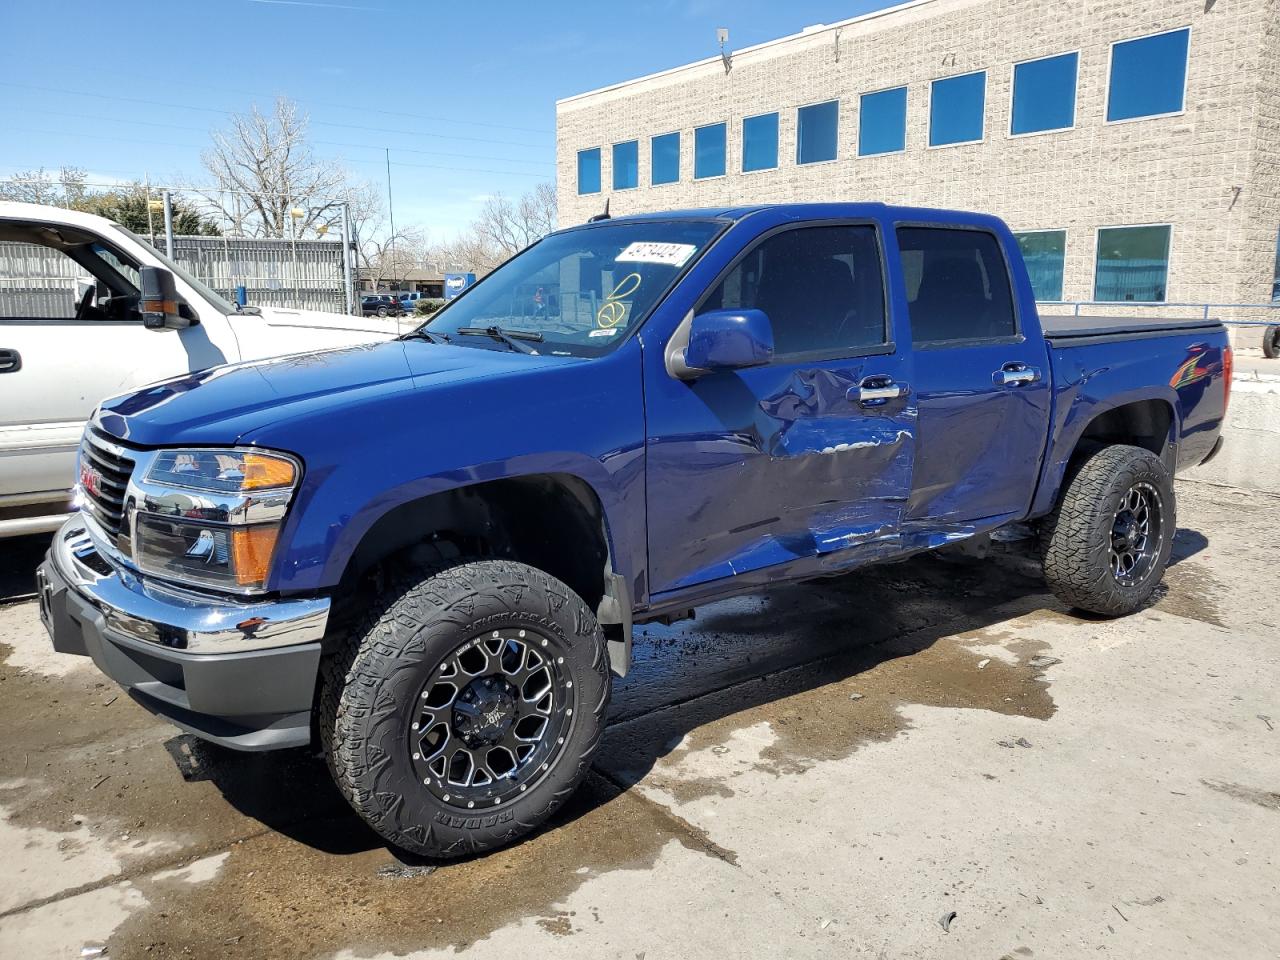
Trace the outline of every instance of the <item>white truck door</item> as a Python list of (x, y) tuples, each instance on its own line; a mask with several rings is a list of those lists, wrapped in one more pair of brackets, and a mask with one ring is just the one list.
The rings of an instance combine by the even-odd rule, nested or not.
[(224, 317), (198, 301), (192, 304), (202, 322), (184, 330), (147, 330), (136, 309), (138, 278), (136, 258), (82, 229), (0, 220), (0, 507), (62, 501), (74, 483), (75, 453), (84, 423), (101, 400), (171, 376), (238, 359), (235, 342)]

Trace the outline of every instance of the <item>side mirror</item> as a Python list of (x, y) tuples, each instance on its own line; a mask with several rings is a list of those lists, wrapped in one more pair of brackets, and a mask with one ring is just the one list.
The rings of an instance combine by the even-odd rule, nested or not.
[(772, 360), (774, 353), (774, 342), (771, 324), (767, 315), (759, 309), (709, 311), (693, 317), (689, 332), (689, 341), (684, 353), (684, 364), (692, 374), (712, 371), (742, 369), (767, 364)]
[(142, 266), (139, 271), (141, 292), (140, 307), (145, 328), (154, 330), (171, 329), (182, 329), (193, 325), (193, 319), (189, 307), (184, 311), (186, 304), (178, 296), (173, 274), (166, 269), (152, 266)]

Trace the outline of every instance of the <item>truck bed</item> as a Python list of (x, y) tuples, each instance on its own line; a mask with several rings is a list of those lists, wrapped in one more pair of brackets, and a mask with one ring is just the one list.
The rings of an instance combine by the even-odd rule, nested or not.
[(1112, 339), (1138, 339), (1176, 333), (1185, 334), (1200, 330), (1212, 332), (1224, 329), (1220, 322), (1201, 318), (1174, 318), (1154, 316), (1142, 317), (1130, 315), (1100, 316), (1041, 315), (1040, 319), (1046, 339), (1066, 345), (1083, 341), (1093, 342)]

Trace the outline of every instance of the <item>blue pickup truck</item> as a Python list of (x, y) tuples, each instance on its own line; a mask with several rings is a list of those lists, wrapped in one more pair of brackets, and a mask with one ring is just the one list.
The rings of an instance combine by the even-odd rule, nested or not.
[[(696, 606), (782, 582), (835, 575), (928, 550), (977, 545), (1011, 522), (1035, 524), (1047, 583), (1068, 606), (1112, 617), (1135, 611), (1151, 598), (1169, 559), (1176, 524), (1173, 474), (1215, 455), (1229, 396), (1232, 354), (1217, 322), (1040, 318), (1016, 240), (993, 216), (868, 204), (819, 204), (690, 211), (604, 219), (552, 234), (510, 260), (400, 340), (207, 369), (101, 403), (85, 433), (79, 459), (79, 511), (56, 536), (38, 576), (43, 617), (58, 651), (89, 656), (144, 706), (198, 736), (243, 751), (321, 744), (335, 781), (358, 813), (387, 841), (424, 855), (455, 856), (493, 848), (526, 834), (556, 809), (583, 779), (601, 738), (612, 674), (626, 674), (634, 624), (690, 616)], [(163, 328), (180, 305), (158, 300), (148, 323)]]

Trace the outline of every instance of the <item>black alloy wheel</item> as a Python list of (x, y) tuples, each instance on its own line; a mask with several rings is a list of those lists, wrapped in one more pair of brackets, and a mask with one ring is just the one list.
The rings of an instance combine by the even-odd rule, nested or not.
[(1146, 481), (1134, 484), (1122, 499), (1113, 519), (1109, 557), (1111, 573), (1118, 583), (1133, 586), (1141, 583), (1151, 574), (1160, 553), (1164, 532), (1162, 522), (1163, 504), (1158, 490)]
[(574, 712), (574, 684), (564, 671), (564, 653), (558, 640), (528, 626), (491, 631), (467, 641), (441, 663), (419, 695), (418, 719), (411, 723), (407, 748), (426, 788), (442, 802), (462, 810), (492, 808), (525, 792), (549, 769), (549, 758), (564, 741), (565, 729)]

